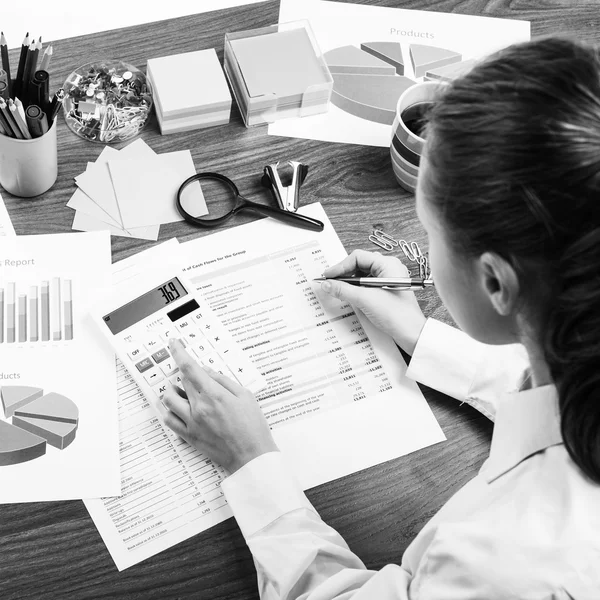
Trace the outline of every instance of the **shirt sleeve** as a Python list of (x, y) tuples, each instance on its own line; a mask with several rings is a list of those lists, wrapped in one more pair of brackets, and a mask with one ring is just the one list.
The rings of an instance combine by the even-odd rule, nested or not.
[[(392, 565), (379, 572), (368, 570), (337, 532), (323, 522), (290, 472), (280, 452), (272, 452), (261, 455), (224, 480), (221, 486), (254, 558), (261, 600), (364, 600), (376, 598), (380, 600), (407, 600), (410, 576), (401, 566)], [(387, 589), (386, 595), (365, 595), (364, 588), (368, 583), (371, 591)], [(377, 587), (372, 588), (373, 578)]]
[(368, 570), (337, 532), (323, 522), (290, 473), (280, 452), (271, 452), (258, 457), (224, 480), (222, 488), (253, 556), (261, 600), (481, 600), (502, 600), (511, 596), (505, 585), (502, 565), (492, 569), (495, 548), (492, 537), (476, 528), (473, 535), (466, 535), (463, 530), (451, 531), (440, 539), (434, 536), (413, 573), (399, 565), (390, 564), (378, 571)]
[(494, 419), (497, 399), (505, 393), (521, 390), (528, 378), (529, 363), (526, 351), (521, 344), (499, 345), (489, 345), (478, 342), (460, 330), (433, 319), (428, 319), (418, 340), (406, 374), (409, 378), (471, 405), (493, 421)]

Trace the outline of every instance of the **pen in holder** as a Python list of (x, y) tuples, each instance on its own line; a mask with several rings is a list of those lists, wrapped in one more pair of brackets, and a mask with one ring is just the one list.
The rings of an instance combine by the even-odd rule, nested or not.
[(30, 139), (19, 139), (5, 135), (0, 135), (0, 185), (9, 193), (22, 198), (28, 198), (40, 195), (50, 189), (55, 182), (58, 175), (56, 118), (49, 130), (41, 136)]

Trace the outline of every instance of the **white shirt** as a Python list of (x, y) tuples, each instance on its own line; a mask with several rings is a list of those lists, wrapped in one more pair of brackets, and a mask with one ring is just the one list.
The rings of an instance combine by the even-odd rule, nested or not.
[(261, 600), (348, 600), (563, 600), (600, 600), (600, 486), (587, 480), (570, 458), (561, 440), (556, 389), (551, 385), (523, 391), (528, 363), (522, 346), (488, 346), (479, 344), (458, 330), (430, 319), (423, 330), (407, 373), (412, 378), (470, 404), (495, 421), (490, 455), (475, 478), (457, 492), (420, 532), (404, 553), (401, 566), (388, 565), (379, 571), (368, 570), (335, 530), (323, 523), (276, 451), (256, 458), (223, 482), (223, 489), (254, 558)]

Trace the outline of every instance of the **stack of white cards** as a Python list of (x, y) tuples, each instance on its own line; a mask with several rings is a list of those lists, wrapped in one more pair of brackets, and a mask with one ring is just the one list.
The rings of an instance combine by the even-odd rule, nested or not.
[(147, 63), (147, 78), (151, 88), (158, 122), (162, 134), (175, 133), (228, 123), (230, 118), (232, 100), (224, 74), (214, 48), (204, 50), (151, 59)]
[[(88, 163), (86, 171), (75, 178), (78, 188), (66, 206), (76, 210), (72, 228), (81, 231), (109, 230), (111, 235), (136, 238), (154, 241), (158, 239), (160, 224), (183, 220), (176, 208), (176, 196), (181, 182), (197, 172), (189, 150), (157, 154), (140, 138), (119, 151), (107, 145), (94, 163)], [(199, 183), (195, 181), (190, 192), (197, 195), (196, 206), (206, 206)], [(206, 209), (198, 215), (208, 213)]]

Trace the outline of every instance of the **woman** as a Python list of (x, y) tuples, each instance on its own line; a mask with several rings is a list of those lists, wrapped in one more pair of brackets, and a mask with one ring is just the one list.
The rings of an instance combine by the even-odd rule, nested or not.
[[(210, 455), (231, 473), (222, 486), (254, 557), (262, 599), (358, 600), (419, 599), (600, 599), (600, 50), (573, 41), (549, 38), (514, 46), (498, 53), (449, 86), (431, 111), (416, 198), (417, 213), (428, 235), (431, 266), (437, 290), (462, 332), (424, 317), (412, 293), (357, 288), (333, 280), (322, 285), (327, 292), (361, 309), (373, 323), (389, 334), (412, 358), (407, 375), (473, 405), (495, 421), (490, 456), (479, 473), (426, 525), (406, 551), (401, 566), (389, 565), (378, 572), (368, 571), (335, 531), (324, 524), (285, 468), (257, 403), (249, 392), (216, 373), (208, 373), (193, 363), (179, 343), (173, 340), (172, 350), (186, 377), (187, 400), (172, 388), (165, 397), (164, 419), (174, 431)], [(324, 273), (329, 278), (365, 271), (375, 276), (399, 276), (407, 272), (397, 260), (358, 250)]]

